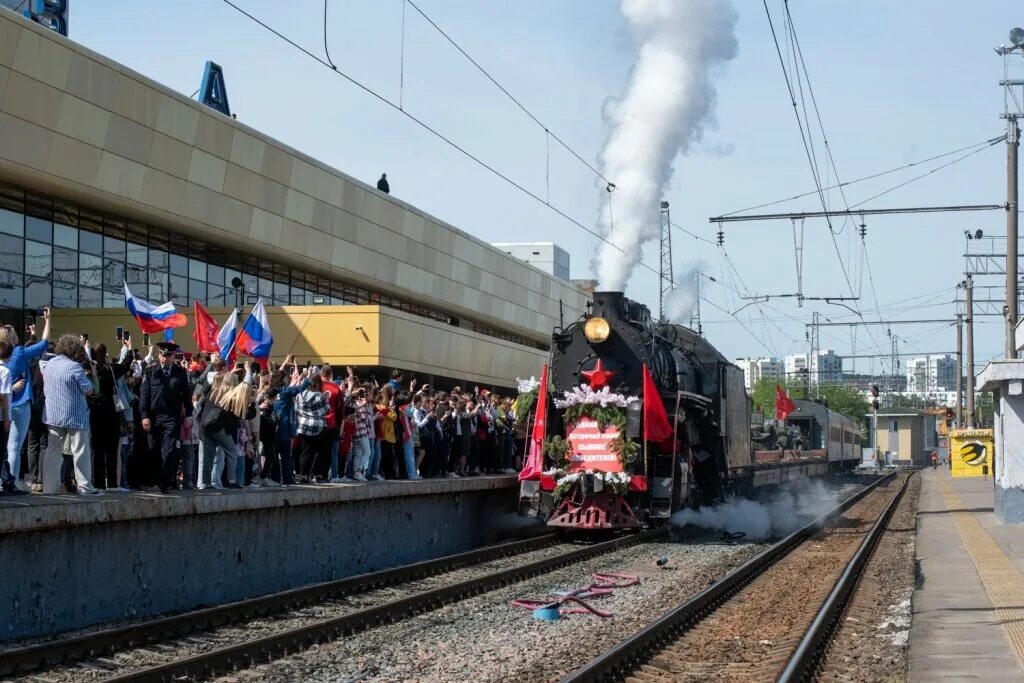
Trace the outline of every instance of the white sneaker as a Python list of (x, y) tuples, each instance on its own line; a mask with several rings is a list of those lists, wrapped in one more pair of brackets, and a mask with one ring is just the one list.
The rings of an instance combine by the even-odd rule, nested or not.
[(85, 488), (79, 487), (78, 491), (79, 495), (90, 495), (88, 496), (96, 495), (100, 495), (101, 492), (97, 489), (90, 486), (89, 488)]
[(343, 483), (344, 479), (338, 477), (334, 477), (329, 480), (329, 482), (334, 484)]
[(16, 479), (14, 484), (17, 489), (23, 492), (31, 492), (31, 486), (22, 479)]
[(338, 481), (341, 483), (351, 483), (355, 481), (357, 481), (356, 480), (347, 476), (343, 477)]
[(259, 488), (262, 486), (255, 480), (253, 480), (250, 484), (245, 487), (251, 489)]
[(454, 472), (450, 472), (449, 474), (448, 472), (447, 478), (451, 479), (455, 479), (462, 478), (458, 474)]
[(268, 477), (261, 480), (263, 486), (268, 487), (280, 487), (281, 484)]
[(366, 482), (367, 478), (361, 473), (358, 472), (354, 474), (354, 480), (360, 482)]
[(382, 476), (384, 475), (377, 474), (373, 475), (372, 479), (379, 481), (384, 481), (386, 478)]
[(419, 480), (420, 480), (424, 477), (417, 475), (413, 476), (408, 477), (408, 479), (412, 481)]

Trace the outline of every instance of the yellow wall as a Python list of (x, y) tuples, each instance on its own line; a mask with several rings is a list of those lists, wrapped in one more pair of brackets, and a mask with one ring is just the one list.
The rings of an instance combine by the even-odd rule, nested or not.
[[(310, 361), (342, 366), (366, 367), (385, 366), (472, 382), (482, 385), (515, 386), (516, 377), (538, 376), (548, 353), (436, 321), (378, 306), (287, 306), (266, 308), (273, 337), (272, 360), (281, 361), (287, 354), (294, 353), (299, 363)], [(112, 309), (61, 309), (53, 312), (53, 338), (62, 333), (88, 333), (91, 342), (117, 346), (115, 328), (121, 326), (130, 331), (132, 347), (142, 349), (142, 335), (136, 322), (124, 308)], [(195, 351), (193, 309), (178, 308), (188, 317), (188, 325), (175, 330), (174, 340), (187, 351)], [(221, 324), (232, 309), (212, 308), (208, 311)], [(162, 335), (153, 335), (153, 342), (162, 341)], [(250, 310), (246, 307), (241, 323)]]
[[(993, 430), (988, 429), (962, 430), (952, 430), (950, 434), (950, 445), (951, 473), (953, 477), (962, 478), (980, 477), (984, 475), (983, 465), (987, 465), (989, 475), (993, 474), (994, 441)], [(971, 447), (976, 444), (983, 450), (980, 454), (977, 446)]]

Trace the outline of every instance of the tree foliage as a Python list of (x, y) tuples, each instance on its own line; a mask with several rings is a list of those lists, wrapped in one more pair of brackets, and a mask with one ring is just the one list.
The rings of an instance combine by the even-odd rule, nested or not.
[[(868, 401), (856, 388), (850, 385), (821, 385), (818, 389), (818, 398), (826, 402), (830, 409), (849, 418), (857, 424), (865, 425), (870, 408)], [(791, 399), (803, 398), (806, 387), (798, 380), (790, 380), (786, 382), (773, 378), (762, 378), (754, 386), (751, 392), (754, 411), (762, 410), (766, 420), (774, 418), (775, 404), (775, 388), (777, 384), (785, 389)]]

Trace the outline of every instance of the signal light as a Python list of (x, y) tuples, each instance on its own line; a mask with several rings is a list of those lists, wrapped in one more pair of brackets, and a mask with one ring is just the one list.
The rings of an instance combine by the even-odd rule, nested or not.
[(878, 400), (877, 399), (872, 401), (872, 409), (876, 411), (880, 408), (880, 404)]
[(873, 384), (872, 386), (871, 384), (871, 393), (872, 397), (877, 398), (879, 395), (879, 387), (877, 384)]

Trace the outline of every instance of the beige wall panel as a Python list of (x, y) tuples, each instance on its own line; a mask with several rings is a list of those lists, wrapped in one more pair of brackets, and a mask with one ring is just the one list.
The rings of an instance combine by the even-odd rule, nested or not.
[(185, 181), (180, 178), (167, 174), (153, 168), (147, 168), (145, 174), (140, 201), (147, 205), (161, 210), (175, 213), (180, 212), (185, 189)]
[(96, 186), (102, 155), (101, 150), (72, 138), (61, 135), (54, 135), (46, 171), (60, 177), (89, 186)]
[(96, 180), (96, 187), (114, 195), (118, 195), (137, 201), (142, 196), (142, 181), (145, 176), (145, 167), (123, 157), (119, 157), (108, 152), (104, 152), (99, 164), (99, 174)]
[(19, 41), (12, 66), (13, 69), (55, 88), (64, 89), (67, 81), (72, 55), (72, 51), (66, 47), (45, 38), (39, 34), (26, 32)]
[(267, 145), (262, 141), (240, 130), (236, 130), (233, 136), (230, 152), (230, 161), (256, 173), (262, 172), (264, 153)]
[(153, 130), (114, 114), (109, 119), (107, 134), (103, 149), (142, 164), (148, 164), (153, 138)]
[(0, 65), (8, 67), (12, 67), (22, 32), (21, 28), (17, 25), (5, 15), (0, 15)]
[(27, 121), (49, 129), (55, 129), (64, 96), (61, 91), (13, 69), (8, 79), (3, 99), (0, 103), (0, 110)]
[(261, 209), (254, 209), (249, 236), (253, 240), (274, 247), (278, 247), (282, 238), (283, 230), (283, 219), (279, 216), (267, 212)]
[(235, 130), (228, 124), (219, 120), (212, 114), (204, 113), (200, 115), (194, 144), (202, 150), (226, 160), (230, 158), (233, 137)]
[(290, 186), (296, 189), (311, 196), (317, 196), (318, 177), (321, 171), (316, 167), (309, 163), (300, 159), (297, 159), (293, 162)]
[(292, 172), (294, 157), (273, 145), (265, 145), (262, 165), (260, 170), (260, 174), (276, 182), (286, 185), (290, 183)]
[(43, 128), (0, 112), (0, 158), (40, 170), (45, 170), (53, 142), (53, 134)]
[(9, 78), (11, 71), (7, 68), (0, 65), (0, 101), (1, 103), (4, 95), (6, 84)]
[(61, 133), (96, 147), (102, 149), (106, 141), (111, 115), (107, 110), (103, 109), (72, 95), (66, 94), (61, 101), (56, 130)]
[(159, 93), (151, 87), (140, 82), (125, 74), (120, 74), (118, 82), (118, 87), (115, 93), (112, 111), (136, 122), (144, 125), (151, 129), (155, 128), (161, 104), (167, 100), (166, 96)]
[(344, 194), (344, 183), (335, 175), (325, 170), (317, 168), (315, 172), (316, 178), (316, 189), (314, 195), (316, 199), (338, 207), (342, 206)]
[[(223, 218), (220, 211), (221, 207), (222, 195), (205, 187), (190, 182), (186, 182), (181, 204), (181, 210), (182, 214), (194, 220), (210, 226), (223, 225)], [(239, 226), (244, 230), (246, 226)]]
[(288, 219), (282, 219), (282, 232), (281, 247), (299, 256), (306, 256), (309, 238), (311, 232), (308, 228)]
[(78, 97), (106, 110), (113, 109), (121, 75), (117, 72), (79, 53), (75, 53), (72, 57), (66, 89), (70, 93)]
[(219, 193), (223, 191), (227, 166), (227, 161), (198, 149), (194, 149), (190, 157), (187, 180)]
[(168, 135), (157, 132), (153, 134), (149, 157), (149, 166), (165, 173), (184, 179), (188, 177), (190, 159), (193, 148)]
[(288, 189), (286, 196), (285, 217), (291, 220), (308, 226), (312, 225), (314, 208), (316, 200), (311, 197), (293, 189)]
[(190, 106), (171, 98), (166, 98), (159, 108), (155, 127), (157, 131), (188, 145), (192, 145), (197, 132), (199, 121), (199, 112)]

